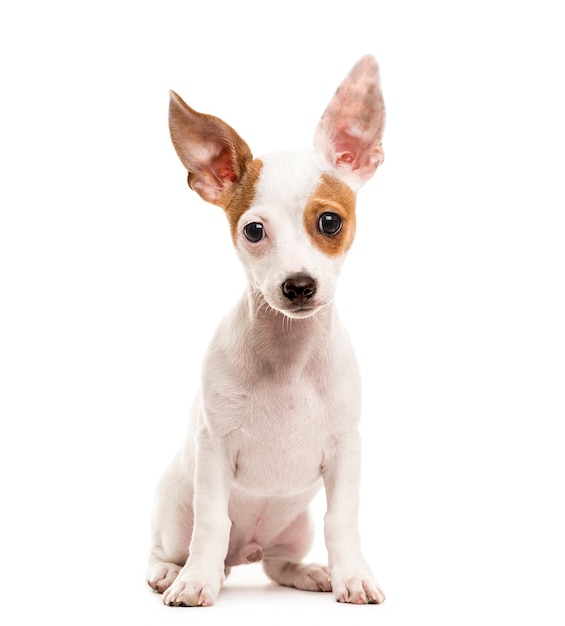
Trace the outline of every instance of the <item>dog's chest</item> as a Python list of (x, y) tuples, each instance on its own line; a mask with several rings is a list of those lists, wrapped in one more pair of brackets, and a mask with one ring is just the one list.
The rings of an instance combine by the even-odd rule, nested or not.
[[(204, 369), (202, 398), (207, 424), (212, 433), (223, 440), (235, 474), (235, 487), (258, 496), (291, 496), (310, 491), (318, 484), (327, 455), (340, 433), (358, 427), (360, 389), (356, 361), (345, 331), (335, 320), (331, 310), (319, 312), (317, 319), (300, 321), (289, 327), (271, 327), (265, 322), (243, 332), (249, 317), (245, 299), (235, 315), (226, 318), (214, 340)], [(274, 316), (275, 323), (280, 323), (280, 317)]]
[(275, 385), (267, 383), (259, 384), (245, 405), (239, 408), (245, 412), (241, 417), (241, 425), (229, 436), (230, 446), (235, 457), (235, 485), (258, 495), (293, 495), (311, 488), (320, 478), (325, 448), (332, 431), (332, 407), (314, 386), (305, 381), (295, 380), (286, 384)]

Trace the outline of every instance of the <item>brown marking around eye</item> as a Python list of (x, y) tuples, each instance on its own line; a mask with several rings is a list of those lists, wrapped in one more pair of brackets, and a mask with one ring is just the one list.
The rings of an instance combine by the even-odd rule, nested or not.
[[(356, 223), (355, 208), (355, 194), (347, 185), (331, 174), (325, 173), (322, 177), (322, 181), (315, 190), (308, 200), (304, 212), (304, 226), (313, 244), (324, 253), (330, 256), (335, 256), (345, 253), (350, 247), (354, 239)], [(321, 232), (318, 224), (320, 216), (327, 211), (334, 212), (341, 216), (343, 223), (341, 230), (335, 235), (328, 235)]]
[(237, 239), (237, 224), (242, 214), (250, 208), (255, 196), (257, 182), (259, 178), (263, 164), (260, 159), (254, 159), (247, 167), (245, 172), (232, 197), (225, 207), (225, 212), (229, 222), (232, 239), (235, 246)]

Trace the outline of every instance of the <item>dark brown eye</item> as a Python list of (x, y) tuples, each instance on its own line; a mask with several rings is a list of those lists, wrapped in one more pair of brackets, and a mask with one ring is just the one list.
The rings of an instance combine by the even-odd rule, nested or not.
[(341, 229), (343, 224), (343, 220), (337, 213), (331, 212), (325, 212), (320, 216), (318, 225), (321, 232), (327, 235), (332, 236), (336, 235)]
[(250, 242), (255, 243), (259, 242), (264, 236), (264, 228), (262, 224), (258, 222), (253, 222), (246, 225), (243, 230), (245, 236)]

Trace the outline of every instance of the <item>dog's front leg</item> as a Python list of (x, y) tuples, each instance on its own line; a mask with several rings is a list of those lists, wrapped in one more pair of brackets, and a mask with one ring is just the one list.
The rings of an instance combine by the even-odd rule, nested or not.
[(211, 606), (215, 601), (225, 578), (224, 563), (228, 547), (231, 525), (228, 510), (229, 497), (233, 474), (223, 440), (213, 435), (206, 426), (201, 426), (196, 437), (196, 461), (193, 508), (194, 516), (194, 525), (189, 551), (189, 557), (185, 565), (180, 571), (175, 581), (164, 594), (163, 601), (170, 606)]
[(329, 565), (332, 590), (338, 601), (357, 604), (380, 603), (385, 599), (384, 594), (375, 582), (371, 571), (361, 553), (358, 523), (360, 468), (360, 438), (357, 432), (340, 435), (334, 442), (328, 453), (323, 472), (327, 501), (327, 510), (324, 520), (324, 531), (329, 560)]

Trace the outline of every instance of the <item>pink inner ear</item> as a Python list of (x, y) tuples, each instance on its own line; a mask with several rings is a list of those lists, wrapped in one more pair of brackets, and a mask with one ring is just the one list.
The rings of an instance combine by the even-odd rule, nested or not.
[(340, 85), (327, 107), (316, 130), (314, 144), (317, 149), (324, 154), (329, 161), (334, 164), (353, 187), (358, 188), (372, 176), (376, 168), (383, 161), (382, 140), (385, 114), (383, 98), (380, 90), (378, 65), (373, 57), (367, 55), (359, 61)]
[(220, 168), (217, 173), (218, 178), (223, 181), (228, 181), (234, 183), (238, 180), (236, 173), (230, 168)]
[(197, 112), (186, 104), (176, 93), (171, 91), (169, 122), (171, 138), (178, 155), (189, 173), (189, 185), (206, 201), (223, 206), (228, 200), (252, 156), (249, 147), (229, 125), (214, 116)]
[(233, 151), (230, 145), (225, 145), (223, 146), (219, 146), (219, 150), (213, 158), (210, 158), (209, 167), (213, 172), (216, 179), (222, 183), (234, 183), (238, 182), (237, 164), (234, 159), (238, 159), (234, 149)]
[(339, 166), (340, 165), (345, 165), (350, 164), (352, 163), (354, 159), (353, 155), (349, 152), (344, 152), (336, 155), (335, 165)]

